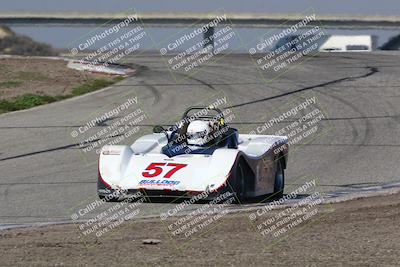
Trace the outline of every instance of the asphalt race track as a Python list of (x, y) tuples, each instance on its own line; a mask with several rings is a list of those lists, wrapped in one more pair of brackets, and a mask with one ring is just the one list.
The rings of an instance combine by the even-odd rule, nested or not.
[[(96, 190), (97, 172), (97, 156), (94, 151), (84, 152), (78, 146), (80, 141), (108, 126), (119, 117), (102, 122), (74, 139), (70, 134), (94, 118), (135, 97), (147, 117), (141, 124), (139, 133), (124, 140), (120, 144), (129, 144), (140, 134), (151, 131), (153, 124), (169, 124), (177, 121), (187, 106), (207, 104), (214, 99), (226, 97), (227, 105), (236, 114), (232, 124), (242, 132), (248, 132), (267, 122), (273, 115), (278, 115), (293, 103), (315, 96), (319, 106), (326, 116), (318, 123), (321, 132), (306, 140), (302, 140), (292, 146), (286, 176), (287, 191), (313, 178), (317, 183), (317, 190), (322, 193), (351, 190), (356, 188), (393, 183), (400, 181), (400, 94), (399, 90), (400, 74), (400, 53), (322, 53), (293, 66), (287, 72), (259, 71), (248, 55), (225, 55), (189, 73), (180, 72), (172, 73), (167, 69), (164, 60), (156, 55), (140, 55), (128, 60), (138, 67), (138, 74), (110, 88), (80, 97), (20, 112), (0, 115), (0, 225), (66, 221), (78, 210), (97, 198)], [(164, 203), (145, 203), (141, 210), (142, 216), (155, 215), (172, 206)], [(281, 122), (281, 126), (290, 124), (294, 118)], [(294, 117), (302, 117), (303, 111)]]

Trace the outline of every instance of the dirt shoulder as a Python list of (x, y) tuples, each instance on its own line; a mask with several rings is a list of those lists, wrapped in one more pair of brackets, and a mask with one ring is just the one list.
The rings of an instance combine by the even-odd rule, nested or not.
[(72, 94), (72, 89), (92, 79), (105, 79), (112, 80), (113, 77), (103, 74), (83, 72), (67, 68), (67, 62), (63, 60), (56, 60), (36, 58), (0, 58), (0, 99), (7, 99), (29, 93), (36, 94), (43, 94), (53, 96)]
[[(0, 232), (0, 257), (2, 266), (28, 265), (39, 266), (84, 266), (89, 265), (106, 266), (162, 266), (166, 265), (183, 266), (225, 265), (234, 266), (263, 266), (295, 264), (302, 266), (397, 266), (400, 247), (400, 195), (397, 194), (385, 197), (374, 197), (318, 207), (318, 215), (277, 238), (267, 235), (263, 237), (249, 218), (249, 213), (245, 212), (223, 216), (213, 227), (194, 238), (173, 237), (167, 232), (168, 223), (162, 223), (158, 220), (132, 221), (125, 222), (102, 237), (90, 236), (83, 236), (77, 225), (63, 225), (30, 229), (14, 229)], [(151, 245), (143, 244), (143, 239), (159, 239), (160, 243)], [(274, 211), (271, 215), (275, 214), (280, 211)]]

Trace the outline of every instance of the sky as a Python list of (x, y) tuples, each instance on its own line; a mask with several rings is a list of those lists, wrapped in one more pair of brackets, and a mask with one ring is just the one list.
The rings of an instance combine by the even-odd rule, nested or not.
[(140, 12), (153, 12), (157, 11), (166, 12), (206, 12), (223, 9), (227, 12), (255, 12), (278, 13), (299, 13), (312, 7), (319, 14), (348, 14), (371, 15), (400, 15), (400, 0), (382, 0), (378, 1), (370, 0), (295, 0), (291, 1), (277, 0), (172, 0), (103, 0), (0, 0), (0, 12), (15, 11), (70, 11), (101, 12), (116, 12), (134, 8)]

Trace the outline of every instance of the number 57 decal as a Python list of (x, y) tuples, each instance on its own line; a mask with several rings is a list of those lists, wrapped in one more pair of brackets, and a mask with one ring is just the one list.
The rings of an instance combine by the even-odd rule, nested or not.
[(187, 166), (187, 164), (169, 163), (152, 163), (144, 170), (146, 171), (142, 172), (142, 175), (147, 178), (151, 178), (159, 176), (163, 171), (163, 166), (172, 167), (164, 176), (164, 178), (170, 178), (174, 173), (183, 168)]

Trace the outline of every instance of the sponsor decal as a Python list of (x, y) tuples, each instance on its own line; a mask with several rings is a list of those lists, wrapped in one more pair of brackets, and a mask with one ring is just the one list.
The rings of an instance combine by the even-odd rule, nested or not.
[(103, 153), (103, 155), (119, 155), (121, 154), (121, 150), (104, 150)]
[(181, 181), (165, 180), (160, 180), (144, 179), (139, 182), (139, 185), (146, 185), (163, 186), (175, 186), (179, 184), (180, 182)]

